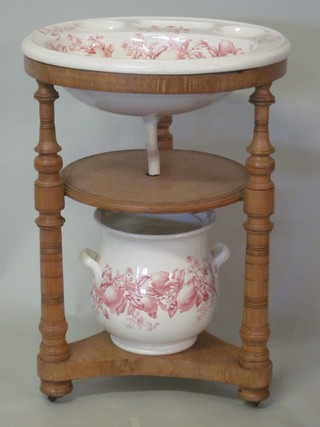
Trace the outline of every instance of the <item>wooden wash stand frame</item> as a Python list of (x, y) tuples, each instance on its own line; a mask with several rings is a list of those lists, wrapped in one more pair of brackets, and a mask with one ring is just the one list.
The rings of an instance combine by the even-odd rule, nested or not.
[[(270, 333), (268, 323), (268, 297), (269, 235), (273, 227), (270, 218), (274, 208), (274, 185), (270, 178), (275, 165), (271, 155), (274, 150), (270, 143), (268, 129), (269, 107), (275, 100), (269, 89), (273, 81), (282, 77), (286, 72), (286, 60), (267, 66), (233, 72), (196, 75), (144, 75), (109, 73), (77, 70), (48, 65), (25, 57), (25, 71), (38, 81), (38, 87), (35, 96), (40, 105), (40, 133), (39, 142), (35, 149), (38, 154), (34, 163), (39, 176), (35, 183), (35, 207), (40, 212), (36, 222), (40, 230), (41, 288), (41, 314), (40, 329), (42, 337), (38, 359), (38, 374), (41, 380), (41, 390), (51, 401), (72, 391), (72, 380), (91, 377), (133, 375), (169, 376), (209, 380), (237, 385), (241, 399), (256, 404), (268, 397), (272, 373), (272, 368), (267, 343)], [(61, 216), (65, 196), (69, 196), (81, 202), (106, 209), (133, 212), (177, 212), (213, 209), (242, 200), (247, 218), (245, 225), (246, 235), (246, 247), (243, 316), (240, 334), (242, 341), (242, 348), (226, 343), (206, 332), (202, 333), (194, 346), (184, 352), (163, 356), (146, 356), (128, 353), (114, 346), (106, 331), (71, 344), (66, 342), (67, 323), (65, 319), (61, 229), (65, 219)], [(184, 187), (184, 199), (179, 198), (181, 190), (177, 189), (177, 198), (168, 203), (160, 190), (155, 204), (150, 204), (147, 196), (136, 204), (115, 200), (107, 194), (95, 194), (95, 188), (90, 192), (90, 182), (77, 182), (77, 178), (68, 177), (68, 166), (61, 175), (62, 159), (58, 154), (61, 149), (56, 140), (54, 117), (54, 103), (58, 96), (54, 86), (113, 92), (168, 94), (185, 94), (223, 92), (254, 88), (250, 101), (254, 107), (254, 131), (252, 141), (248, 148), (249, 156), (245, 166), (248, 177), (240, 183), (235, 183), (233, 188), (221, 187), (217, 190), (213, 181), (206, 196), (199, 199), (198, 195)], [(158, 127), (158, 137), (161, 149), (172, 149), (172, 140), (169, 130), (171, 116), (161, 117)], [(138, 188), (128, 171), (131, 193)], [(90, 169), (90, 164), (83, 159), (81, 165)], [(164, 177), (172, 186), (172, 177)], [(198, 173), (200, 168), (195, 164), (193, 169)], [(217, 165), (222, 158), (216, 157)], [(191, 177), (194, 170), (188, 170)]]

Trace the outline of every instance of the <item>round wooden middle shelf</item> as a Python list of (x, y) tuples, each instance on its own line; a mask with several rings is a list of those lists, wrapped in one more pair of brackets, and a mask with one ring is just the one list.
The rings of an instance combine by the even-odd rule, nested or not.
[(145, 212), (164, 213), (201, 211), (231, 204), (241, 199), (247, 178), (247, 173), (244, 166), (227, 158), (201, 152), (181, 150), (161, 150), (161, 175), (152, 177), (147, 175), (147, 160), (145, 150), (127, 150), (99, 154), (78, 160), (65, 167), (62, 172), (66, 195), (80, 202), (108, 210), (115, 210), (131, 212)]

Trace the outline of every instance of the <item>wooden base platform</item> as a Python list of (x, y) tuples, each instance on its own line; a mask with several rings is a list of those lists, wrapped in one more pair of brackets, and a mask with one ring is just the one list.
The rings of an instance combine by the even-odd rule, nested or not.
[(38, 356), (38, 373), (42, 380), (49, 383), (61, 383), (83, 378), (109, 376), (143, 375), (177, 377), (206, 380), (232, 384), (251, 389), (251, 387), (264, 389), (270, 382), (272, 367), (271, 363), (267, 368), (256, 370), (247, 370), (240, 367), (239, 362), (239, 348), (223, 341), (206, 332), (202, 333), (194, 345), (189, 349), (177, 354), (161, 356), (145, 356), (127, 352), (116, 347), (111, 340), (108, 333), (103, 332), (88, 338), (69, 345), (70, 355), (69, 359), (63, 362), (51, 364), (43, 361)]

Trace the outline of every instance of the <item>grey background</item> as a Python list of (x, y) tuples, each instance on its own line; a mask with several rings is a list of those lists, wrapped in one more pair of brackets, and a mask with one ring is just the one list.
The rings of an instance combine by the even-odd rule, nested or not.
[[(319, 73), (320, 6), (318, 0), (222, 1), (197, 0), (181, 1), (128, 0), (108, 1), (14, 1), (2, 0), (0, 7), (0, 133), (1, 137), (0, 176), (1, 188), (0, 243), (0, 426), (55, 426), (53, 425), (137, 427), (143, 426), (256, 426), (318, 426), (320, 373), (319, 364), (319, 253), (320, 233), (319, 136), (320, 132)], [(36, 359), (40, 338), (37, 328), (40, 316), (38, 234), (34, 221), (36, 213), (33, 207), (33, 184), (36, 174), (33, 168), (34, 148), (38, 139), (38, 105), (32, 98), (37, 84), (24, 73), (20, 44), (24, 36), (40, 26), (81, 18), (126, 15), (193, 16), (236, 20), (270, 26), (284, 33), (292, 43), (287, 75), (272, 86), (277, 102), (271, 109), (270, 134), (275, 151), (276, 169), (273, 176), (276, 187), (276, 211), (272, 218), (275, 225), (271, 240), (270, 295), (270, 324), (272, 333), (269, 345), (274, 368), (271, 397), (258, 408), (250, 408), (237, 399), (236, 387), (195, 381), (154, 378), (112, 378), (75, 382), (74, 393), (52, 406), (38, 390)], [(60, 99), (56, 103), (57, 136), (65, 164), (82, 156), (115, 149), (143, 147), (145, 135), (142, 119), (103, 113), (82, 105), (59, 87)], [(252, 138), (253, 122), (253, 108), (247, 101), (252, 91), (245, 91), (232, 94), (218, 103), (196, 112), (176, 116), (171, 128), (177, 148), (199, 149), (242, 161), (247, 157), (245, 150)], [(90, 273), (78, 262), (78, 253), (84, 247), (98, 248), (99, 236), (92, 222), (93, 209), (67, 199), (64, 213), (66, 223), (63, 229), (66, 313), (69, 326), (68, 341), (79, 339), (101, 330), (90, 310), (89, 296)], [(245, 234), (241, 224), (246, 220), (240, 204), (219, 210), (213, 239), (225, 241), (231, 250), (231, 258), (221, 271), (221, 295), (216, 314), (209, 329), (218, 336), (236, 344), (240, 344), (239, 334), (243, 288), (243, 266)]]

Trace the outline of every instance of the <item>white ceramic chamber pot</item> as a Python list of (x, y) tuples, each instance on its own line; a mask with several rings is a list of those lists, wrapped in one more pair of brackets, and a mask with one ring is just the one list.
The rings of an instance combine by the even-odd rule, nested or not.
[(195, 214), (136, 214), (109, 212), (97, 209), (95, 213), (95, 219), (102, 231), (102, 244), (99, 254), (89, 249), (84, 249), (79, 256), (82, 262), (92, 270), (94, 278), (92, 282), (91, 297), (93, 308), (104, 328), (111, 334), (111, 338), (118, 347), (131, 352), (150, 355), (168, 354), (182, 351), (194, 344), (198, 336), (208, 325), (212, 317), (217, 296), (219, 267), (229, 258), (229, 250), (223, 243), (209, 244), (209, 233), (215, 221), (215, 212), (211, 211)]

